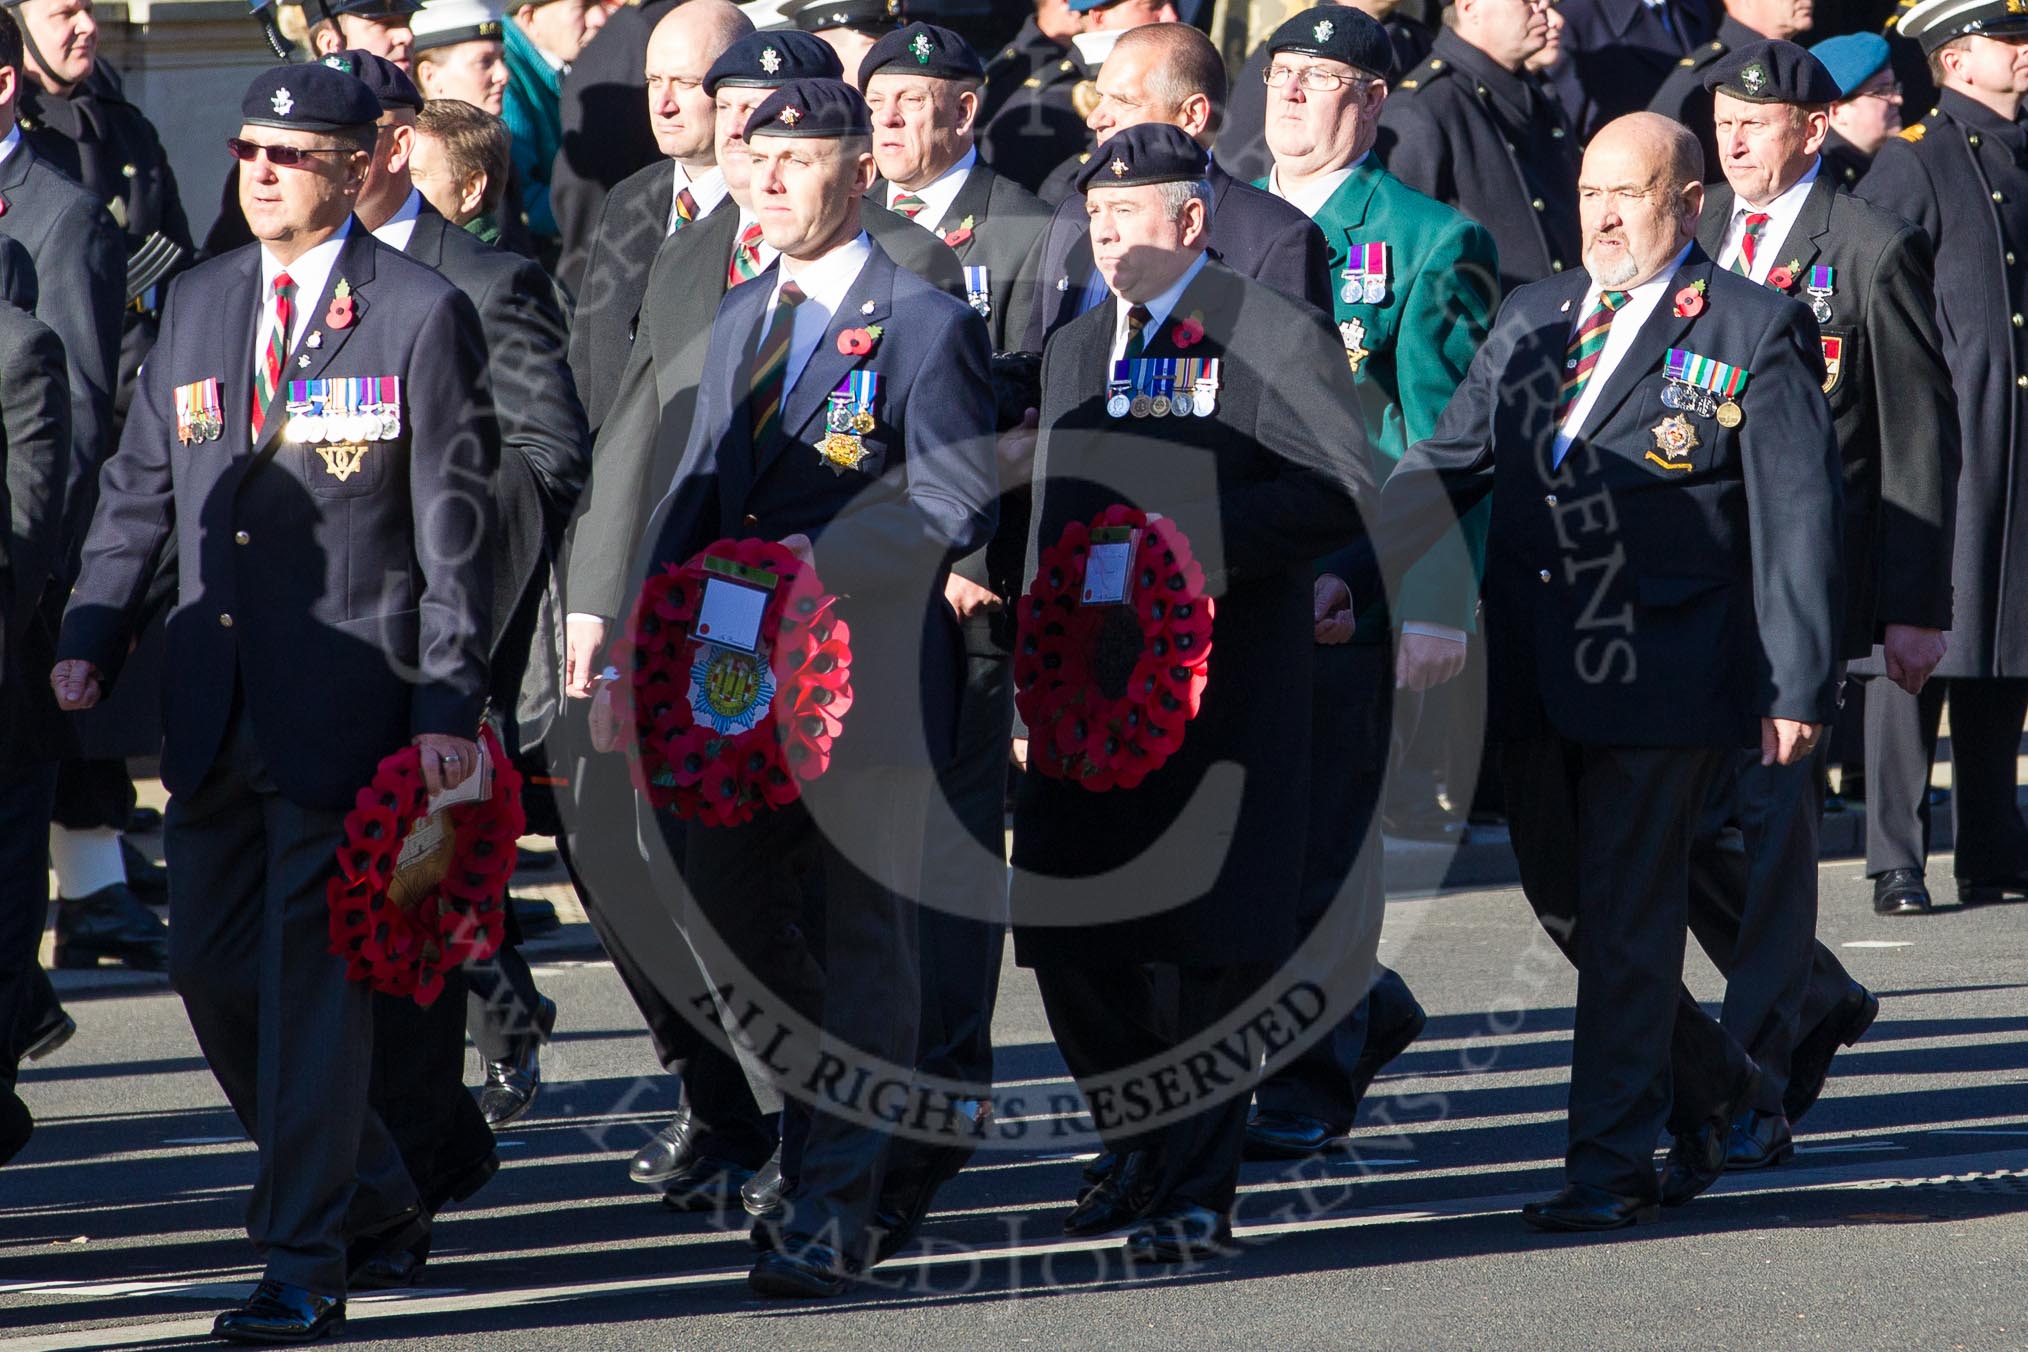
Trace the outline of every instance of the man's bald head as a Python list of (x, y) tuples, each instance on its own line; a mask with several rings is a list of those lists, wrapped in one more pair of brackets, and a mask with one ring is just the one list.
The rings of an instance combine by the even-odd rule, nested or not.
[(1703, 201), (1703, 158), (1695, 136), (1675, 121), (1643, 111), (1613, 120), (1597, 133), (1586, 150), (1578, 180), (1585, 264), (1595, 281), (1608, 289), (1637, 286), (1667, 267), (1694, 236)]
[(1105, 60), (1096, 83), (1102, 99), (1087, 122), (1100, 141), (1123, 127), (1154, 121), (1167, 122), (1182, 128), (1208, 148), (1222, 125), (1228, 85), (1224, 63), (1208, 38), (1196, 28), (1177, 23), (1156, 23), (1133, 29), (1121, 36)]
[(715, 112), (713, 99), (703, 91), (702, 81), (712, 65), (732, 43), (754, 31), (754, 24), (729, 0), (687, 0), (661, 17), (650, 34), (644, 65), (651, 127), (661, 153), (691, 168), (709, 167), (714, 157)]

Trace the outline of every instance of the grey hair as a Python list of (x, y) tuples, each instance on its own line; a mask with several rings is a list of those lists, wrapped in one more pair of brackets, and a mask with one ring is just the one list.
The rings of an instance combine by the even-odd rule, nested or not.
[(1185, 204), (1193, 199), (1203, 202), (1206, 226), (1209, 226), (1213, 210), (1213, 198), (1208, 180), (1168, 181), (1159, 185), (1160, 197), (1167, 219), (1179, 220)]

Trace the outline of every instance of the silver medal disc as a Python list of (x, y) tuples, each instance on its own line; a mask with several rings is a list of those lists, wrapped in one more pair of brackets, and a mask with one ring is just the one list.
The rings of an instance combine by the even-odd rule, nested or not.
[(1107, 400), (1106, 409), (1109, 416), (1115, 418), (1123, 418), (1127, 416), (1131, 407), (1131, 402), (1126, 394), (1114, 394)]

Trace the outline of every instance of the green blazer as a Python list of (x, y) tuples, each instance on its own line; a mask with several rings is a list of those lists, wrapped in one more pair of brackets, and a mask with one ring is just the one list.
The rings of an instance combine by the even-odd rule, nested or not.
[[(1487, 334), (1498, 299), (1497, 253), (1491, 234), (1459, 212), (1401, 183), (1370, 152), (1314, 215), (1329, 249), (1334, 312), (1354, 372), (1376, 475), (1383, 482), (1409, 446), (1429, 435)], [(1471, 631), (1488, 521), (1483, 503), (1463, 518), (1458, 544), (1437, 546), (1406, 575), (1393, 607), (1392, 622), (1422, 621)], [(1353, 245), (1387, 245), (1385, 296), (1370, 304), (1362, 294), (1348, 301), (1345, 274)], [(1361, 616), (1359, 638), (1374, 639), (1387, 616), (1379, 607)], [(1335, 571), (1327, 559), (1318, 570)]]

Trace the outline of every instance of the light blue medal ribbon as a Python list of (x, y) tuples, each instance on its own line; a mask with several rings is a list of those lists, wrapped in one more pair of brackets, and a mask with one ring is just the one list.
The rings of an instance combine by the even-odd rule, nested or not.
[(991, 319), (991, 307), (989, 269), (983, 265), (966, 265), (963, 270), (968, 300), (972, 307), (982, 318)]

